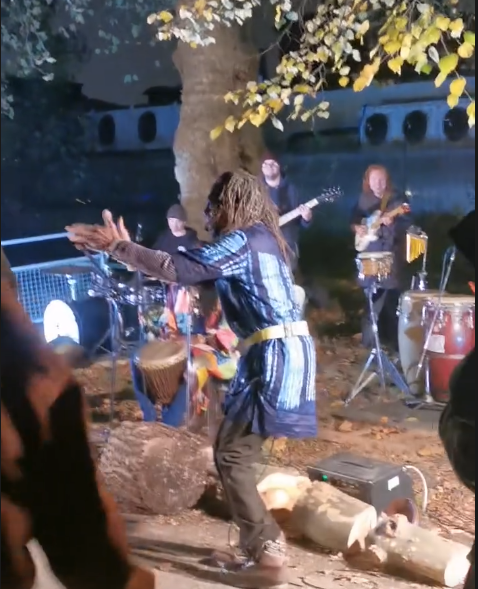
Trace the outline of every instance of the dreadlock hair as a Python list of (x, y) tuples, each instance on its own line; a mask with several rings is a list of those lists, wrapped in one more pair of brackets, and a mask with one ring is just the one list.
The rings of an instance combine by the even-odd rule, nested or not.
[(246, 229), (258, 223), (263, 223), (276, 239), (280, 250), (285, 260), (289, 264), (291, 251), (284, 238), (279, 225), (279, 215), (266, 187), (262, 181), (255, 176), (244, 170), (239, 170), (235, 172), (224, 172), (213, 185), (209, 198), (211, 223), (219, 235), (242, 229)]

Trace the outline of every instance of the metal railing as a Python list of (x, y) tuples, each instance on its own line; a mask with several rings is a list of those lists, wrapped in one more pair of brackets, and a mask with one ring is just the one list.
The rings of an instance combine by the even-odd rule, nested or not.
[[(64, 266), (80, 266), (89, 265), (89, 259), (82, 257), (78, 257), (12, 267), (12, 270), (16, 276), (20, 301), (34, 323), (42, 323), (45, 308), (53, 300), (61, 300), (67, 302), (71, 300), (71, 290), (66, 276), (56, 275), (51, 272), (55, 267)], [(8, 246), (17, 246), (63, 239), (67, 238), (67, 233), (58, 233), (34, 237), (8, 240), (1, 242), (1, 246), (5, 249), (5, 253), (8, 259)], [(91, 278), (89, 273), (76, 275), (77, 282), (76, 290), (79, 299), (86, 296), (91, 284)]]

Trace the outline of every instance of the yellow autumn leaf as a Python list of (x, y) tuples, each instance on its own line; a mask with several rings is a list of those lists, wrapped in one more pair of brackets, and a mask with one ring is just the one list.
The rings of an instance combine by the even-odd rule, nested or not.
[(231, 133), (235, 130), (236, 126), (236, 120), (234, 119), (235, 118), (231, 116), (227, 118), (224, 124), (224, 128), (229, 132)]
[(470, 31), (468, 31), (464, 33), (464, 42), (467, 43), (471, 44), (474, 48), (475, 46), (475, 33)]
[(310, 89), (309, 86), (305, 85), (298, 85), (293, 88), (293, 92), (296, 93), (300, 93), (305, 94), (309, 93)]
[(451, 23), (451, 19), (442, 15), (438, 15), (435, 21), (435, 26), (442, 31), (448, 31), (449, 28)]
[(447, 78), (447, 74), (441, 73), (439, 73), (434, 82), (435, 83), (435, 87), (441, 87), (444, 82), (445, 82)]
[(174, 17), (173, 16), (170, 12), (166, 11), (161, 11), (158, 16), (159, 20), (160, 20), (166, 24), (172, 21)]
[(450, 94), (454, 95), (458, 97), (461, 97), (465, 89), (466, 85), (466, 79), (462, 77), (461, 77), (454, 80), (450, 83)]
[(368, 32), (370, 28), (370, 24), (369, 20), (366, 20), (362, 23), (361, 23), (357, 30), (357, 35), (359, 36), (363, 36)]
[(267, 105), (271, 108), (274, 113), (276, 114), (281, 111), (284, 105), (281, 99), (272, 99), (267, 101)]
[(407, 28), (408, 24), (408, 19), (404, 17), (399, 17), (395, 19), (393, 24), (394, 24), (395, 29), (400, 32), (404, 32)]
[(402, 57), (396, 57), (388, 61), (387, 64), (390, 70), (396, 74), (400, 74), (401, 73), (401, 69), (404, 63), (404, 61)]
[(474, 100), (468, 105), (467, 109), (467, 113), (470, 127), (474, 127), (475, 125), (475, 102)]
[(400, 41), (389, 41), (384, 45), (384, 49), (386, 53), (391, 54), (398, 53), (396, 52), (400, 51), (402, 45)]
[(459, 96), (453, 95), (455, 94), (450, 94), (447, 98), (447, 103), (450, 109), (452, 109), (456, 107), (458, 105), (459, 101)]
[(275, 19), (275, 23), (277, 24), (281, 21), (282, 17), (282, 10), (280, 5), (278, 5), (277, 7), (276, 5)]
[(450, 33), (453, 38), (459, 38), (461, 35), (464, 29), (464, 22), (462, 18), (458, 18), (450, 23), (449, 28)]
[(347, 87), (350, 81), (350, 79), (346, 76), (342, 76), (339, 80), (339, 85), (344, 88)]
[(432, 27), (426, 31), (424, 35), (426, 43), (431, 44), (436, 44), (440, 41), (442, 37), (442, 33), (439, 29), (435, 27)]
[(458, 65), (459, 59), (458, 54), (452, 53), (441, 58), (438, 65), (441, 74), (447, 75), (454, 71)]
[(353, 88), (354, 92), (359, 92), (363, 91), (366, 87), (368, 87), (370, 82), (369, 81), (365, 76), (359, 76), (355, 81), (353, 85)]
[(206, 7), (206, 0), (196, 0), (195, 4), (194, 2), (194, 7), (198, 14), (201, 15), (204, 11)]
[(256, 112), (250, 113), (252, 114), (249, 116), (249, 120), (253, 126), (259, 127), (267, 120), (268, 116), (268, 112), (265, 106), (260, 104)]
[(470, 43), (464, 42), (458, 49), (458, 55), (462, 58), (466, 59), (471, 58), (474, 54), (474, 48), (472, 44)]
[(215, 141), (222, 133), (224, 129), (225, 128), (221, 125), (212, 130), (210, 133), (210, 139), (213, 141)]

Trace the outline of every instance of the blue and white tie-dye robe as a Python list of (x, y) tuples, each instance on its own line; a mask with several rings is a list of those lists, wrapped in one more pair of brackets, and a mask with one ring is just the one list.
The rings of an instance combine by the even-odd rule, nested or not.
[[(295, 302), (292, 275), (278, 247), (277, 241), (264, 225), (258, 224), (244, 231), (235, 231), (204, 247), (173, 254), (172, 258), (179, 284), (192, 285), (214, 280), (228, 325), (240, 339), (244, 339), (265, 328), (301, 320), (299, 308)], [(316, 353), (313, 339), (309, 335), (268, 341), (253, 345), (240, 359), (237, 374), (231, 385), (225, 406), (226, 418), (252, 423), (253, 432), (264, 436), (298, 438), (317, 436), (316, 397), (315, 393)]]

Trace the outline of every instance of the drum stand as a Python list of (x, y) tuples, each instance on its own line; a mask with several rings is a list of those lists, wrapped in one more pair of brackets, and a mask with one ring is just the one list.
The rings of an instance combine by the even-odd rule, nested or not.
[[(406, 397), (413, 397), (409, 388), (405, 381), (394, 364), (388, 357), (381, 345), (378, 326), (378, 318), (374, 306), (374, 296), (378, 291), (379, 283), (374, 281), (374, 284), (366, 290), (366, 294), (369, 306), (369, 314), (371, 321), (375, 344), (360, 376), (353, 389), (345, 400), (346, 407), (378, 376), (380, 380), (383, 391), (386, 392), (388, 378)], [(375, 365), (378, 370), (369, 374), (369, 370)]]
[(425, 392), (425, 398), (419, 403), (417, 408), (421, 408), (427, 405), (437, 405), (441, 407), (443, 405), (435, 402), (432, 397), (430, 383), (430, 378), (428, 362), (428, 351), (438, 318), (442, 309), (442, 299), (446, 292), (456, 256), (456, 247), (451, 247), (445, 254), (443, 265), (442, 278), (439, 290), (439, 303), (433, 317), (430, 325), (426, 334), (424, 347), (422, 353), (418, 366), (417, 365), (416, 380), (418, 381), (423, 370), (425, 370), (426, 385)]

